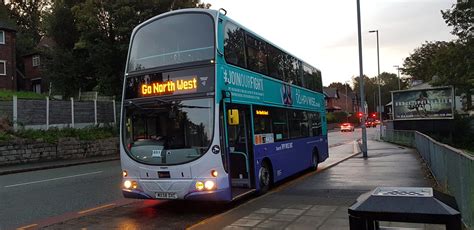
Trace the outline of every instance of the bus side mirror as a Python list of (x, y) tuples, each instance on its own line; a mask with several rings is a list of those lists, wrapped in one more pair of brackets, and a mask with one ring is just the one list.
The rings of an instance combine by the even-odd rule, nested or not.
[(228, 124), (231, 125), (239, 125), (239, 111), (236, 109), (229, 109), (228, 112), (228, 117), (227, 115), (228, 120)]

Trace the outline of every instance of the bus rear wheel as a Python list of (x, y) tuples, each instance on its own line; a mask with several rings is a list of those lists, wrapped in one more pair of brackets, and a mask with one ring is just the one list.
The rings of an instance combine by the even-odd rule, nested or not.
[(312, 163), (311, 170), (316, 171), (318, 167), (319, 161), (319, 156), (317, 150), (315, 150), (314, 152), (313, 150), (312, 159)]
[(263, 160), (262, 165), (259, 171), (259, 180), (260, 190), (259, 194), (263, 194), (267, 192), (270, 188), (271, 182), (271, 168), (268, 162), (269, 161), (264, 161)]

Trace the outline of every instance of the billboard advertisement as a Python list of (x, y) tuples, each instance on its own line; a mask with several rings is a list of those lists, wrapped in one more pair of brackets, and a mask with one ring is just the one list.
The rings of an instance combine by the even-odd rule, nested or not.
[(453, 119), (454, 113), (454, 93), (452, 87), (438, 87), (436, 88), (431, 88), (410, 90), (394, 91), (392, 92), (393, 120), (408, 120), (431, 119)]

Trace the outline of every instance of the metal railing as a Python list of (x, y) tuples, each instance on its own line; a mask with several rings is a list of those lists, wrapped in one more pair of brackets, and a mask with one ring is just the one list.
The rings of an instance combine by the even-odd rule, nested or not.
[(383, 133), (382, 139), (389, 142), (409, 146), (416, 148), (430, 169), (437, 182), (444, 190), (455, 197), (463, 218), (464, 223), (469, 227), (474, 227), (474, 157), (460, 150), (439, 142), (424, 134), (417, 131), (399, 130), (392, 130), (386, 129)]

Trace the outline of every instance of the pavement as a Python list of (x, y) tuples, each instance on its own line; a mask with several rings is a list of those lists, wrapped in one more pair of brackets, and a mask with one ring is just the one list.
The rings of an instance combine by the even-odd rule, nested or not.
[(0, 175), (5, 175), (17, 173), (33, 171), (49, 169), (65, 167), (79, 165), (104, 162), (109, 161), (119, 160), (119, 154), (111, 156), (104, 156), (92, 157), (80, 159), (70, 159), (60, 160), (41, 162), (4, 166), (0, 167)]
[[(419, 155), (415, 150), (384, 142), (376, 141), (374, 136), (368, 142), (368, 158), (364, 159), (359, 153), (351, 158), (349, 148), (356, 148), (355, 144), (347, 144), (331, 148), (329, 161), (323, 163), (317, 173), (306, 175), (279, 187), (266, 194), (223, 213), (193, 225), (189, 229), (274, 229), (349, 229), (348, 209), (360, 195), (381, 186), (424, 187), (432, 187), (434, 183), (421, 162)], [(420, 229), (444, 229), (444, 226), (436, 225), (405, 223), (382, 222), (380, 226), (391, 227), (408, 227)], [(345, 158), (349, 159), (339, 163), (334, 168), (334, 163)]]

